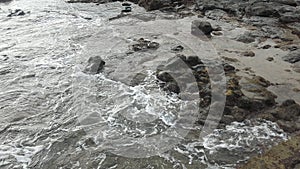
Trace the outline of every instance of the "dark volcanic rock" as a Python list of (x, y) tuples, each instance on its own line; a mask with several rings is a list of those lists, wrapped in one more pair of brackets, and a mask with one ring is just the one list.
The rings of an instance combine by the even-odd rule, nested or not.
[(140, 0), (139, 3), (140, 6), (144, 7), (147, 11), (156, 10), (160, 9), (163, 4), (162, 1), (158, 0)]
[(12, 0), (0, 0), (0, 3), (8, 3), (12, 2)]
[(228, 16), (226, 12), (220, 9), (213, 9), (215, 10), (210, 10), (205, 12), (205, 16), (206, 16), (211, 19), (218, 20), (224, 18), (222, 17), (226, 17)]
[(22, 16), (26, 14), (23, 10), (19, 9), (17, 9), (13, 11), (10, 11), (10, 15), (9, 13), (8, 17), (17, 16)]
[(165, 82), (172, 82), (175, 80), (173, 78), (169, 73), (165, 72), (158, 72), (157, 74), (157, 78), (162, 81)]
[(273, 2), (275, 2), (286, 5), (293, 6), (297, 6), (297, 2), (294, 0), (273, 0)]
[(242, 55), (246, 57), (254, 57), (255, 55), (256, 54), (252, 51), (244, 51), (246, 52), (242, 52)]
[(125, 6), (125, 8), (121, 11), (124, 12), (131, 12), (132, 10), (133, 9), (129, 6)]
[(137, 73), (133, 78), (130, 83), (131, 86), (135, 86), (139, 85), (144, 82), (144, 81), (147, 76), (146, 74), (142, 73)]
[(238, 167), (238, 168), (243, 169), (299, 169), (299, 164), (300, 146), (299, 141), (300, 143), (300, 135), (296, 135), (298, 136), (294, 136), (289, 140), (285, 142), (280, 143), (280, 144), (275, 146), (262, 155), (260, 154), (259, 156), (252, 158), (243, 166)]
[(236, 38), (237, 41), (245, 43), (250, 43), (255, 42), (255, 37), (249, 32), (245, 32), (244, 34), (240, 35)]
[(198, 56), (188, 56), (186, 60), (186, 63), (190, 66), (197, 66), (195, 65), (199, 64), (200, 59), (199, 58)]
[(255, 16), (270, 17), (278, 17), (280, 16), (278, 11), (277, 11), (275, 7), (276, 5), (274, 3), (258, 2), (253, 4), (247, 8), (246, 9), (246, 13), (251, 16)]
[(276, 118), (280, 120), (291, 121), (296, 121), (300, 116), (300, 105), (296, 104), (297, 103), (293, 100), (288, 100), (282, 103), (282, 104), (273, 115)]
[(299, 22), (300, 20), (300, 14), (296, 14), (292, 12), (288, 13), (287, 13), (281, 16), (279, 19), (280, 22), (285, 23)]
[(246, 7), (247, 3), (246, 2), (248, 1), (240, 0), (227, 0), (229, 1), (217, 0), (212, 1), (210, 0), (196, 0), (197, 8), (199, 10), (205, 13), (206, 11), (218, 9), (222, 10), (229, 14), (234, 15), (238, 15), (242, 13), (243, 13), (243, 9)]
[(224, 70), (226, 73), (235, 71), (235, 67), (232, 66), (232, 65), (225, 63), (224, 65), (223, 63)]
[(143, 38), (139, 38), (141, 39), (137, 40), (137, 44), (132, 45), (132, 50), (136, 52), (139, 51), (143, 51), (151, 49), (151, 50), (155, 50), (159, 48), (159, 43), (150, 41), (151, 40), (147, 40)]
[(283, 57), (283, 60), (290, 63), (295, 63), (300, 61), (300, 50), (295, 50), (297, 51), (292, 51), (292, 52)]
[(262, 114), (258, 116), (258, 117), (267, 119), (277, 123), (285, 132), (292, 133), (299, 132), (300, 130), (300, 105), (298, 104), (293, 100), (287, 100), (284, 102), (279, 106), (275, 107), (263, 112)]
[(204, 34), (205, 35), (210, 35), (213, 30), (214, 32), (214, 29), (213, 29), (211, 24), (209, 22), (205, 21), (194, 20), (192, 23), (192, 34), (198, 36), (200, 36)]
[(97, 56), (89, 58), (88, 63), (83, 72), (89, 74), (96, 74), (100, 73), (103, 68), (104, 68), (105, 63), (100, 56)]
[[(184, 0), (138, 0), (138, 4), (143, 7), (148, 11), (157, 10), (168, 12), (177, 12), (185, 10), (183, 9), (188, 9), (189, 12), (189, 9), (185, 7), (189, 6), (194, 4), (193, 3), (192, 1)], [(188, 16), (189, 14), (180, 13), (183, 14), (180, 16)]]
[(172, 48), (171, 50), (176, 52), (180, 52), (184, 50), (184, 47), (180, 45), (177, 46)]
[(172, 83), (168, 83), (165, 87), (165, 89), (173, 93), (179, 94), (180, 93), (180, 89), (177, 83), (173, 82)]

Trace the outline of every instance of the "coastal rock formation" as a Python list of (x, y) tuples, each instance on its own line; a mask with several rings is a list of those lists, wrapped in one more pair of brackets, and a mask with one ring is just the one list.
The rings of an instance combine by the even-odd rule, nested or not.
[(94, 57), (90, 57), (88, 60), (87, 66), (85, 68), (83, 72), (89, 74), (97, 74), (101, 72), (101, 71), (104, 67), (105, 63), (100, 56), (96, 56)]
[(300, 154), (300, 143), (299, 145), (300, 139), (300, 135), (298, 135), (293, 137), (289, 140), (285, 142), (278, 144), (280, 145), (275, 146), (269, 150), (264, 154), (253, 158), (246, 164), (243, 166), (239, 167), (239, 169), (276, 169), (298, 169), (300, 166), (299, 158)]
[(197, 34), (201, 35), (202, 34), (206, 35), (210, 35), (211, 33), (214, 29), (213, 29), (211, 24), (209, 22), (205, 21), (200, 21), (196, 20), (192, 22), (192, 34), (198, 35)]
[(287, 55), (283, 57), (283, 60), (290, 63), (295, 63), (300, 61), (300, 50), (295, 50), (297, 51), (293, 51)]

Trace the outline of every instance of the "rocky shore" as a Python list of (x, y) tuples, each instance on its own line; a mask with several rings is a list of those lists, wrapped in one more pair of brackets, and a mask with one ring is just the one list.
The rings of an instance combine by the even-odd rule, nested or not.
[[(3, 91), (1, 99), (0, 111), (6, 112), (0, 125), (0, 139), (4, 140), (0, 152), (9, 152), (2, 158), (0, 155), (0, 167), (25, 166), (31, 168), (56, 168), (51, 165), (56, 163), (56, 167), (69, 168), (76, 167), (99, 168), (145, 168), (153, 166), (157, 168), (184, 168), (193, 169), (206, 168), (210, 165), (202, 162), (206, 160), (211, 164), (217, 166), (227, 166), (245, 169), (282, 169), (299, 169), (300, 163), (299, 145), (300, 123), (300, 0), (269, 0), (265, 1), (253, 0), (130, 0), (126, 3), (113, 0), (66, 0), (73, 7), (81, 12), (48, 9), (41, 11), (42, 17), (35, 11), (30, 12), (26, 9), (0, 10), (4, 26), (0, 29), (7, 33), (6, 45), (0, 45), (0, 61), (4, 66), (0, 67), (0, 76), (3, 86), (13, 89), (32, 86), (24, 98), (18, 98), (24, 90), (14, 90), (7, 94)], [(98, 145), (105, 139), (95, 140), (98, 131), (92, 134), (81, 125), (85, 119), (78, 121), (80, 115), (71, 111), (81, 111), (85, 105), (91, 106), (91, 114), (85, 115), (92, 121), (99, 118), (94, 112), (100, 111), (102, 116), (110, 117), (110, 126), (98, 125), (101, 129), (111, 132), (109, 127), (114, 127), (122, 131), (124, 125), (133, 138), (139, 138), (142, 134), (136, 131), (137, 123), (128, 120), (111, 118), (112, 111), (102, 111), (110, 108), (119, 110), (113, 103), (124, 104), (126, 93), (130, 97), (135, 94), (131, 89), (140, 86), (144, 87), (149, 74), (140, 71), (162, 61), (166, 64), (157, 65), (153, 74), (156, 84), (171, 97), (175, 94), (181, 100), (194, 99), (195, 95), (199, 96), (199, 109), (194, 126), (188, 134), (184, 144), (174, 148), (168, 152), (171, 157), (154, 156), (149, 158), (134, 159), (114, 155)], [(199, 131), (207, 121), (213, 123), (218, 121), (217, 134), (210, 137), (212, 142), (217, 142), (219, 134), (236, 144), (235, 150), (230, 151), (222, 146), (226, 145), (221, 139), (214, 153), (211, 145), (198, 145), (192, 141), (199, 139)], [(161, 33), (128, 37), (140, 31), (150, 32), (154, 30), (158, 32), (167, 32), (175, 36), (188, 32), (203, 44), (203, 53), (192, 53), (188, 46), (164, 37)], [(60, 48), (45, 45), (43, 49), (28, 50), (32, 37), (47, 38), (58, 35), (61, 39), (54, 39), (52, 43)], [(175, 78), (164, 69), (177, 71), (184, 68), (177, 65), (186, 65), (191, 71), (195, 81), (191, 81), (188, 74), (180, 74)], [(207, 118), (212, 105), (218, 108), (225, 106), (220, 120)], [(246, 131), (254, 134), (257, 138), (246, 140), (231, 140), (233, 132), (246, 135)], [(149, 127), (148, 131), (158, 134), (168, 128), (164, 121)], [(66, 27), (70, 35), (63, 35), (58, 28), (66, 22), (66, 17), (72, 21)], [(10, 44), (10, 40), (20, 35), (24, 35), (25, 42), (19, 46), (17, 40)], [(25, 29), (34, 23), (42, 25), (32, 30), (43, 30), (37, 34)], [(226, 90), (214, 89), (213, 84), (223, 81), (226, 85)], [(136, 97), (138, 110), (143, 110), (142, 103), (144, 97)], [(216, 63), (209, 59), (215, 50), (219, 57)], [(17, 145), (10, 150), (11, 138), (16, 138)], [(86, 55), (74, 57), (82, 48)], [(13, 107), (8, 106), (11, 100), (17, 100)], [(99, 104), (105, 108), (99, 110), (94, 104)], [(107, 48), (114, 46), (120, 53)], [(119, 96), (118, 90), (124, 90), (124, 95)], [(84, 6), (73, 6), (75, 3), (84, 3)], [(28, 115), (20, 114), (19, 111), (28, 111)], [(36, 40), (36, 44), (43, 45), (42, 40)], [(10, 0), (5, 0), (0, 3), (10, 4)], [(72, 93), (75, 88), (83, 93)], [(108, 149), (115, 147), (105, 142)], [(16, 150), (21, 152), (16, 155), (10, 152)], [(124, 41), (125, 45), (118, 46), (119, 41)], [(129, 105), (125, 110), (135, 111)], [(37, 86), (31, 84), (35, 77)], [(179, 79), (187, 84), (182, 84), (174, 79)], [(196, 82), (197, 89), (190, 87)], [(174, 33), (169, 28), (176, 26)], [(23, 32), (14, 34), (14, 29)], [(98, 50), (99, 44), (106, 46)], [(16, 23), (13, 29), (9, 23)], [(289, 140), (282, 142), (286, 137), (286, 133)], [(64, 52), (56, 54), (57, 49)], [(222, 100), (224, 94), (227, 101)], [(30, 155), (24, 155), (27, 150)], [(44, 60), (38, 61), (39, 56)], [(40, 148), (47, 144), (47, 148)], [(27, 23), (24, 27), (18, 26)], [(29, 146), (28, 150), (22, 147)]]
[[(240, 168), (298, 168), (300, 159), (298, 147), (296, 142), (300, 142), (299, 136), (294, 136), (299, 134), (300, 130), (300, 88), (299, 70), (300, 58), (300, 1), (294, 0), (276, 0), (262, 1), (252, 0), (248, 1), (240, 0), (231, 0), (227, 1), (219, 0), (198, 0), (194, 1), (180, 0), (132, 0), (131, 2), (139, 5), (143, 7), (148, 11), (157, 10), (168, 13), (172, 13), (181, 17), (196, 16), (200, 19), (193, 21), (194, 29), (198, 29), (202, 32), (209, 38), (215, 39), (219, 37), (224, 37), (217, 40), (223, 41), (228, 38), (236, 42), (237, 45), (242, 47), (227, 46), (217, 49), (224, 60), (223, 65), (227, 79), (226, 104), (224, 112), (219, 128), (222, 128), (231, 123), (236, 121), (241, 122), (247, 119), (264, 119), (275, 122), (286, 132), (292, 136), (292, 139), (286, 143), (281, 144), (268, 151), (265, 156), (251, 159), (248, 164)], [(180, 58), (183, 61), (191, 68), (196, 78), (201, 98), (203, 98), (200, 103), (201, 108), (208, 109), (211, 102), (211, 86), (207, 70), (201, 59), (196, 56), (186, 56), (180, 53), (185, 49), (181, 46), (175, 46), (172, 50), (178, 53), (176, 57)], [(285, 65), (284, 71), (293, 74), (288, 76), (293, 78), (292, 87), (288, 86), (289, 93), (294, 93), (294, 96), (289, 99), (283, 99), (277, 94), (284, 94), (276, 91), (284, 88), (289, 85), (282, 82), (282, 79), (286, 79), (284, 74), (280, 75), (278, 73), (283, 71), (276, 68), (262, 68), (271, 66), (266, 63)], [(157, 78), (163, 82), (161, 87), (168, 91), (179, 94), (180, 90), (176, 81), (168, 74), (158, 69), (157, 74)], [(233, 37), (224, 23), (234, 24), (239, 29), (245, 29), (244, 33)], [(208, 112), (201, 112), (197, 123), (204, 124)], [(85, 0), (73, 1), (71, 0), (67, 2), (80, 2), (107, 3), (107, 1), (93, 1)], [(143, 48), (147, 49), (141, 44), (132, 47), (135, 53)], [(256, 67), (247, 66), (250, 59), (252, 63), (259, 62), (265, 62), (266, 64), (257, 63)], [(286, 152), (284, 157), (275, 158), (282, 152)], [(274, 56), (279, 51), (282, 53), (280, 57)], [(213, 28), (212, 23), (217, 23), (218, 28)], [(276, 73), (276, 77), (272, 79), (272, 73)], [(260, 75), (264, 75), (268, 76), (268, 80)], [(281, 81), (275, 78), (281, 78)], [(173, 62), (169, 64), (177, 64)]]

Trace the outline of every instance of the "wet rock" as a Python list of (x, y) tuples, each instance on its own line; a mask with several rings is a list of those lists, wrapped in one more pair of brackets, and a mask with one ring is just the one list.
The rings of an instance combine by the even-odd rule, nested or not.
[(93, 147), (97, 145), (96, 144), (94, 140), (92, 139), (94, 138), (88, 138), (88, 139), (84, 141), (84, 145), (89, 147)]
[(131, 86), (135, 86), (139, 85), (144, 82), (146, 77), (147, 77), (147, 75), (143, 73), (140, 73), (136, 74), (133, 78), (130, 83)]
[(300, 73), (300, 62), (298, 62), (294, 64), (293, 63), (292, 67), (295, 72)]
[(279, 6), (273, 3), (262, 2), (258, 2), (256, 3), (255, 3), (250, 6), (245, 10), (248, 15), (253, 16), (271, 17), (279, 17), (279, 13), (278, 12), (274, 6)]
[(199, 62), (200, 60), (198, 56), (188, 56), (186, 60), (186, 63), (190, 66), (195, 66), (201, 62)]
[(251, 99), (247, 97), (244, 97), (244, 96), (240, 98), (238, 103), (237, 104), (238, 107), (242, 109), (254, 111), (257, 111), (263, 109), (265, 107), (263, 102), (258, 101), (254, 101)]
[(272, 47), (271, 45), (265, 45), (261, 48), (264, 49), (268, 49)]
[(293, 100), (288, 100), (284, 102), (283, 102), (281, 106), (277, 109), (277, 111), (273, 113), (273, 116), (278, 119), (288, 121), (294, 121), (300, 117), (300, 105), (296, 104), (297, 103)]
[(180, 93), (180, 89), (177, 83), (173, 82), (172, 83), (168, 83), (165, 87), (166, 90), (171, 92), (174, 93), (179, 94)]
[(0, 0), (0, 3), (7, 3), (13, 1), (11, 0)]
[(126, 2), (122, 3), (122, 6), (125, 8), (121, 11), (124, 12), (131, 12), (132, 11), (131, 4)]
[(250, 43), (255, 42), (255, 37), (249, 32), (245, 32), (245, 33), (237, 37), (236, 40), (240, 42), (246, 43)]
[(117, 15), (117, 16), (109, 18), (108, 20), (110, 21), (122, 18), (128, 16), (128, 14), (123, 12), (122, 13)]
[[(167, 5), (165, 5), (163, 0), (140, 0), (138, 3), (139, 5), (143, 7), (148, 11), (157, 10), (162, 8), (166, 6)], [(165, 3), (168, 3), (168, 1), (165, 1)]]
[(297, 2), (294, 0), (273, 0), (273, 2), (275, 2), (286, 5), (293, 6), (297, 6)]
[(124, 12), (131, 12), (132, 10), (133, 9), (129, 6), (125, 6), (125, 8), (121, 11)]
[(94, 56), (96, 57), (92, 57), (88, 59), (88, 61), (87, 65), (84, 70), (83, 72), (89, 74), (97, 74), (101, 72), (101, 71), (104, 67), (105, 63), (100, 56)]
[[(139, 0), (138, 3), (140, 6), (144, 7), (147, 11), (158, 10), (166, 12), (176, 12), (182, 16), (187, 16), (191, 15), (191, 12), (189, 10), (185, 11), (183, 10), (186, 9), (187, 9), (186, 6), (191, 5), (189, 1), (181, 0)], [(133, 0), (135, 1), (137, 0)]]
[(271, 62), (275, 59), (273, 57), (269, 57), (268, 56), (267, 61)]
[(296, 14), (293, 12), (289, 12), (291, 13), (286, 13), (279, 18), (279, 21), (283, 23), (289, 23), (296, 22), (300, 22), (300, 14)]
[(171, 50), (176, 52), (180, 52), (184, 50), (184, 47), (180, 45), (177, 46), (172, 48)]
[(12, 11), (11, 10), (9, 15), (7, 15), (8, 17), (17, 16), (22, 16), (26, 14), (23, 10), (19, 9), (15, 9), (17, 10)]
[(212, 0), (196, 0), (197, 8), (199, 10), (205, 13), (206, 11), (213, 10), (217, 9), (225, 11), (227, 14), (235, 16), (241, 15), (243, 9), (247, 3), (239, 1), (233, 0), (224, 1), (218, 0), (210, 1)]
[(294, 51), (290, 53), (283, 57), (283, 60), (290, 63), (295, 63), (300, 61), (300, 50), (295, 50), (297, 51)]
[(246, 52), (242, 52), (242, 55), (246, 57), (254, 57), (255, 55), (256, 54), (252, 51), (244, 51)]
[(165, 82), (173, 82), (174, 80), (174, 79), (169, 73), (165, 72), (158, 72), (157, 74), (157, 78), (162, 81)]
[(215, 20), (219, 20), (225, 17), (228, 17), (227, 13), (224, 11), (220, 9), (213, 9), (215, 10), (210, 10), (205, 12), (205, 16), (211, 19)]
[(219, 31), (215, 31), (211, 33), (216, 36), (220, 36), (224, 34), (223, 33)]
[(256, 84), (258, 84), (264, 87), (267, 87), (271, 86), (271, 82), (267, 80), (260, 76), (254, 76), (251, 81)]
[(213, 30), (214, 32), (214, 29), (213, 29), (211, 24), (209, 22), (205, 21), (194, 20), (192, 23), (192, 34), (196, 35), (200, 35), (200, 36), (204, 34), (205, 35), (210, 35)]
[(247, 110), (236, 107), (233, 107), (233, 109), (231, 111), (232, 116), (234, 117), (234, 121), (236, 121), (241, 122), (245, 120), (247, 115), (249, 114), (249, 111)]
[(160, 84), (160, 87), (165, 91), (169, 93), (174, 93), (178, 94), (180, 93), (180, 89), (177, 83), (172, 76), (168, 73), (163, 71), (157, 70), (157, 74), (156, 75), (157, 79), (161, 80), (163, 83)]
[(222, 57), (225, 61), (232, 62), (239, 62), (239, 60), (234, 58), (226, 57)]
[(225, 63), (224, 65), (223, 63), (224, 70), (226, 73), (233, 72), (235, 69), (235, 67), (227, 63)]
[(181, 59), (182, 61), (186, 62), (187, 58), (186, 56), (181, 54), (177, 54), (176, 57)]
[(121, 4), (123, 5), (121, 6), (131, 6), (131, 4), (127, 2), (125, 2)]
[(149, 41), (151, 40), (147, 40), (143, 38), (139, 38), (141, 39), (137, 40), (137, 44), (135, 44), (131, 46), (132, 50), (136, 52), (139, 51), (154, 50), (158, 49), (160, 45), (158, 44), (160, 43)]
[(297, 103), (293, 100), (287, 100), (283, 102), (281, 106), (282, 107), (287, 107), (295, 104)]
[(267, 119), (277, 123), (285, 132), (292, 133), (296, 133), (300, 131), (300, 105), (298, 104), (293, 100), (286, 100), (286, 101), (281, 104), (281, 105), (274, 108), (272, 108), (264, 112), (260, 117), (266, 118), (267, 116)]
[[(241, 83), (242, 93), (248, 98), (252, 98), (249, 100), (253, 103), (250, 103), (255, 106), (251, 106), (253, 107), (258, 107), (255, 105), (259, 104), (263, 105), (262, 106), (262, 108), (267, 108), (275, 105), (276, 103), (275, 101), (276, 95), (275, 95), (271, 92), (267, 90), (267, 87), (271, 85), (271, 83), (263, 78), (259, 76), (254, 76), (252, 79), (248, 78), (246, 78), (242, 79)], [(261, 109), (256, 109), (256, 111), (259, 111)]]
[(292, 137), (292, 138), (285, 142), (280, 143), (280, 144), (275, 146), (266, 152), (265, 154), (257, 156), (252, 158), (244, 165), (239, 167), (241, 169), (276, 169), (286, 169), (284, 168), (291, 169), (295, 169), (295, 165), (298, 165), (299, 161), (300, 143), (299, 145), (300, 139), (300, 135), (297, 135)]

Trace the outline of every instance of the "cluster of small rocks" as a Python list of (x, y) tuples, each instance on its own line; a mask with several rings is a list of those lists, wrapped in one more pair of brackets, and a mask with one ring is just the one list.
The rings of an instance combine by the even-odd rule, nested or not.
[(135, 41), (137, 42), (137, 43), (131, 46), (131, 49), (136, 52), (137, 51), (153, 50), (155, 50), (159, 48), (159, 43), (152, 41), (142, 38), (139, 39)]
[[(10, 14), (7, 15), (7, 17), (20, 16), (22, 16), (26, 14), (23, 10), (19, 9), (15, 9), (17, 10), (12, 10), (11, 9)], [(29, 13), (28, 11), (27, 13)]]

